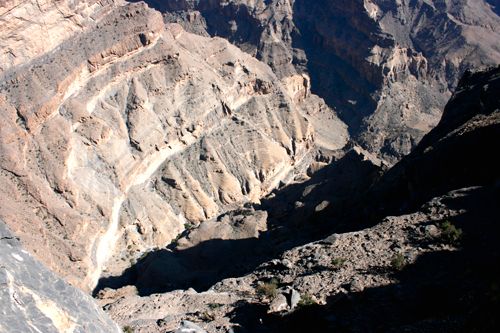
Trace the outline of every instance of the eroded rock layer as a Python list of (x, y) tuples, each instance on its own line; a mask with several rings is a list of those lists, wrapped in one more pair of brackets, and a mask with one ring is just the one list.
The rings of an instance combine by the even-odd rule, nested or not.
[[(2, 111), (2, 126), (0, 130), (0, 215), (37, 257), (74, 284), (86, 289), (92, 288), (103, 271), (107, 274), (119, 273), (147, 249), (166, 245), (187, 226), (195, 225), (247, 202), (255, 202), (282, 182), (287, 182), (306, 169), (318, 148), (330, 153), (343, 147), (348, 139), (346, 127), (320, 98), (310, 94), (308, 77), (300, 74), (280, 81), (269, 67), (220, 38), (209, 38), (187, 33), (177, 24), (164, 25), (161, 15), (143, 4), (103, 2), (47, 2), (38, 6), (31, 1), (20, 3), (8, 3), (3, 8), (2, 34), (24, 43), (13, 45), (3, 38), (0, 80), (0, 103)], [(40, 25), (51, 38), (44, 44), (33, 36)], [(32, 15), (37, 16), (37, 22), (25, 22)]]
[(497, 43), (500, 38), (500, 19), (494, 11), (495, 2), (480, 0), (397, 1), (375, 0), (357, 0), (353, 1), (333, 0), (211, 1), (163, 1), (149, 0), (147, 4), (164, 12), (165, 21), (179, 22), (194, 33), (224, 36), (247, 52), (268, 63), (279, 77), (284, 78), (297, 73), (310, 73), (313, 91), (337, 109), (341, 117), (350, 127), (350, 131), (364, 147), (392, 163), (409, 153), (426, 133), (438, 123), (441, 111), (465, 69), (485, 65), (494, 65), (500, 63), (500, 50)]
[(81, 291), (71, 286), (53, 273), (22, 248), (18, 239), (12, 235), (4, 223), (0, 219), (0, 257), (1, 261), (0, 274), (0, 311), (2, 315), (0, 322), (0, 332), (18, 332), (29, 333), (42, 332), (51, 333), (66, 332), (83, 333), (87, 332), (104, 333), (117, 333), (121, 331), (97, 305), (92, 298)]
[[(439, 125), (427, 134), (415, 150), (390, 169), (371, 186), (353, 195), (347, 203), (349, 215), (339, 215), (341, 200), (322, 195), (331, 201), (329, 205), (316, 205), (316, 219), (304, 219), (317, 229), (335, 219), (337, 223), (347, 220), (349, 232), (335, 233), (300, 246), (289, 246), (287, 250), (269, 260), (263, 260), (249, 272), (220, 280), (205, 291), (169, 289), (162, 293), (143, 294), (141, 280), (134, 286), (128, 286), (114, 290), (104, 288), (98, 295), (99, 301), (117, 322), (129, 325), (139, 332), (160, 332), (178, 329), (181, 333), (189, 320), (208, 332), (333, 332), (338, 331), (361, 332), (432, 332), (497, 331), (500, 326), (497, 314), (500, 302), (497, 287), (500, 253), (498, 246), (499, 225), (497, 221), (500, 196), (498, 159), (491, 153), (499, 150), (500, 120), (500, 67), (476, 73), (466, 73), (446, 107)], [(160, 282), (170, 280), (171, 256), (187, 254), (185, 246), (194, 246), (192, 253), (204, 247), (219, 250), (218, 262), (228, 262), (222, 272), (243, 262), (232, 258), (233, 249), (230, 241), (202, 244), (201, 228), (179, 241), (177, 252), (157, 253), (143, 261), (138, 276), (147, 279), (149, 286), (157, 275)], [(234, 248), (239, 249), (245, 245), (238, 236), (245, 232), (251, 233), (249, 222), (257, 228), (260, 211), (253, 215), (227, 217), (240, 232), (233, 232), (233, 239), (241, 242)], [(304, 203), (314, 190), (309, 187), (332, 186), (319, 184), (301, 184)], [(275, 236), (265, 240), (275, 248), (291, 238)], [(343, 157), (353, 161), (353, 155), (369, 157), (356, 149)], [(255, 256), (261, 255), (256, 240), (251, 247)], [(217, 225), (220, 231), (232, 224), (222, 220)], [(295, 201), (295, 209), (299, 212), (302, 205)], [(303, 237), (305, 227), (299, 229)]]

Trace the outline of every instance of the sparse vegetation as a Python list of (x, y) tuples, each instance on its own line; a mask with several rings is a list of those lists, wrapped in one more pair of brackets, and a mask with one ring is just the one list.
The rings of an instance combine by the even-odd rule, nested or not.
[(462, 238), (463, 234), (463, 233), (462, 229), (458, 228), (451, 223), (449, 220), (443, 222), (440, 226), (441, 234), (441, 238), (443, 242), (450, 244), (456, 244), (460, 242)]
[(184, 226), (185, 229), (188, 230), (188, 231), (193, 229), (196, 228), (196, 225), (195, 225), (191, 223), (185, 223)]
[(123, 328), (123, 332), (126, 333), (133, 333), (134, 331), (134, 329), (132, 327), (128, 326), (124, 326)]
[(200, 318), (202, 320), (205, 322), (210, 322), (215, 320), (215, 315), (211, 313), (204, 311), (206, 312), (201, 313)]
[(406, 261), (404, 256), (400, 253), (398, 253), (392, 258), (391, 262), (391, 266), (394, 270), (401, 271), (406, 265)]
[(348, 259), (342, 258), (333, 258), (331, 261), (332, 267), (333, 265), (335, 269), (342, 268), (340, 267), (344, 266), (347, 260)]
[(303, 294), (302, 296), (301, 294), (301, 298), (297, 305), (299, 308), (310, 306), (318, 304), (317, 303), (311, 295), (307, 294)]
[(278, 282), (277, 280), (273, 278), (268, 282), (266, 282), (258, 286), (256, 290), (258, 295), (262, 297), (265, 297), (271, 299), (275, 298), (277, 295)]
[(182, 236), (182, 233), (180, 233), (172, 240), (172, 244), (175, 245), (179, 244), (178, 243), (178, 242)]
[(218, 309), (218, 308), (222, 307), (222, 304), (218, 303), (210, 303), (206, 305), (212, 310)]

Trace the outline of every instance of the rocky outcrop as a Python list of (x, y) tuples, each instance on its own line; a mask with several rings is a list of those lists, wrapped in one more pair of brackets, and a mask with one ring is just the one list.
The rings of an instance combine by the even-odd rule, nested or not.
[(409, 153), (426, 133), (438, 123), (441, 111), (463, 72), (467, 69), (487, 64), (499, 64), (500, 54), (496, 45), (500, 35), (500, 19), (486, 1), (395, 1), (376, 0), (350, 1), (324, 0), (311, 2), (303, 0), (271, 1), (213, 1), (207, 2), (185, 1), (165, 2), (150, 0), (147, 4), (165, 13), (164, 20), (179, 22), (195, 33), (223, 36), (246, 51), (267, 63), (282, 80), (298, 73), (308, 73), (311, 78), (312, 91), (325, 99), (330, 106), (334, 106), (363, 147), (392, 163)]
[[(167, 245), (189, 225), (196, 225), (249, 202), (256, 202), (280, 184), (289, 182), (305, 171), (319, 149), (327, 155), (342, 148), (348, 140), (347, 128), (317, 96), (311, 96), (308, 77), (299, 75), (280, 82), (269, 67), (220, 38), (208, 38), (187, 33), (177, 24), (164, 25), (161, 15), (142, 4), (104, 2), (54, 3), (34, 7), (36, 2), (8, 3), (3, 15), (14, 19), (2, 22), (1, 33), (25, 44), (15, 44), (18, 57), (8, 57), (9, 39), (2, 39), (4, 54), (0, 79), (0, 102), (3, 120), (0, 130), (0, 215), (33, 254), (72, 283), (85, 289), (93, 288), (101, 274), (119, 274), (146, 250)], [(25, 21), (35, 11), (39, 21), (54, 22), (43, 30), (55, 37), (49, 43), (35, 44), (38, 24)]]
[[(325, 221), (335, 218), (355, 231), (334, 234), (315, 242), (292, 248), (258, 266), (250, 273), (221, 280), (204, 292), (174, 290), (159, 294), (138, 296), (133, 285), (116, 290), (104, 289), (98, 294), (99, 300), (118, 323), (130, 325), (139, 331), (156, 332), (178, 328), (182, 319), (193, 321), (207, 331), (220, 332), (239, 330), (266, 332), (340, 331), (345, 330), (368, 332), (377, 330), (394, 332), (405, 331), (416, 332), (441, 330), (450, 331), (496, 331), (500, 325), (495, 314), (498, 303), (496, 284), (498, 269), (491, 265), (499, 260), (498, 239), (498, 162), (490, 152), (498, 150), (499, 101), (498, 97), (499, 68), (466, 74), (446, 108), (439, 125), (424, 138), (415, 151), (389, 170), (364, 193), (352, 194), (347, 216), (338, 214), (339, 199), (318, 205), (316, 220), (306, 219), (308, 223), (315, 223), (318, 230)], [(374, 166), (377, 160), (355, 147), (341, 159), (351, 161), (358, 155)], [(305, 201), (315, 187), (322, 188), (320, 183), (303, 188), (301, 201)], [(196, 245), (200, 239), (194, 231), (192, 244), (187, 235), (182, 249)], [(232, 251), (218, 252), (218, 259), (229, 258)], [(279, 244), (279, 237), (270, 236), (265, 242)], [(376, 225), (363, 229), (367, 223), (376, 221)], [(230, 241), (219, 246), (231, 249)], [(159, 271), (169, 265), (157, 265)], [(296, 210), (304, 206), (295, 202)], [(306, 229), (302, 226), (299, 230), (304, 235)], [(347, 164), (347, 170), (352, 170), (352, 164)], [(297, 293), (302, 296), (297, 304)], [(218, 228), (226, 228), (224, 222)]]
[(115, 333), (122, 332), (97, 305), (91, 298), (58, 277), (36, 260), (22, 248), (18, 239), (10, 233), (5, 224), (0, 219), (0, 311), (2, 315), (0, 323), (0, 332), (45, 332), (49, 333), (89, 332)]
[(58, 47), (60, 43), (90, 28), (95, 20), (99, 20), (110, 12), (116, 4), (121, 2), (112, 0), (100, 1), (93, 0), (76, 2), (66, 1), (37, 1), (7, 0), (0, 3), (0, 47), (2, 51), (0, 55), (0, 73), (13, 67), (25, 64), (36, 58), (48, 53)]
[(403, 207), (408, 210), (419, 206), (430, 198), (441, 195), (455, 189), (473, 186), (483, 186), (495, 183), (498, 179), (499, 162), (491, 152), (499, 150), (497, 138), (500, 134), (500, 102), (497, 93), (500, 89), (500, 67), (487, 70), (466, 73), (459, 83), (456, 91), (445, 108), (442, 118), (437, 126), (425, 136), (412, 153), (404, 158), (390, 170), (373, 186), (365, 200), (372, 203), (360, 209), (372, 215), (384, 216), (396, 212)]
[[(182, 325), (180, 320), (190, 320), (209, 332), (226, 332), (231, 329), (255, 332), (301, 332), (305, 330), (322, 331), (346, 329), (357, 331), (370, 331), (374, 327), (395, 331), (412, 328), (411, 332), (420, 332), (424, 329), (476, 327), (484, 312), (490, 317), (493, 310), (486, 305), (476, 312), (475, 307), (490, 299), (481, 292), (496, 278), (490, 267), (491, 261), (498, 257), (498, 249), (493, 250), (497, 236), (484, 237), (484, 230), (493, 232), (499, 228), (483, 217), (493, 217), (497, 212), (494, 202), (498, 197), (498, 190), (470, 188), (452, 192), (427, 203), (415, 213), (386, 218), (376, 226), (355, 232), (331, 235), (323, 240), (289, 250), (278, 258), (262, 264), (250, 274), (221, 281), (207, 291), (198, 293), (192, 289), (183, 291), (179, 290), (143, 297), (137, 296), (131, 287), (102, 292), (99, 301), (117, 323), (129, 325), (139, 332), (159, 332), (173, 330)], [(442, 223), (449, 219), (465, 231), (459, 243), (450, 242)], [(274, 291), (275, 296), (264, 298), (259, 293), (259, 286), (266, 285)], [(292, 292), (301, 294), (298, 309), (290, 308)], [(499, 321), (491, 320), (482, 325), (492, 330)], [(484, 256), (484, 264), (474, 263), (479, 255)], [(465, 273), (463, 266), (478, 269)], [(467, 251), (461, 247), (466, 241)], [(461, 297), (465, 294), (469, 297), (466, 301)], [(483, 230), (472, 231), (480, 226)], [(481, 243), (486, 237), (488, 242)]]

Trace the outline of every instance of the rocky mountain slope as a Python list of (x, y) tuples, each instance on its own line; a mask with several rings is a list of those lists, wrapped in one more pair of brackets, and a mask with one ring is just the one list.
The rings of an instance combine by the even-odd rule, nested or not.
[[(486, 72), (466, 74), (448, 105), (438, 126), (424, 138), (415, 151), (386, 173), (367, 190), (368, 198), (375, 192), (388, 205), (386, 212), (401, 212), (379, 220), (375, 226), (351, 232), (334, 234), (326, 238), (287, 250), (273, 260), (265, 261), (248, 274), (222, 280), (203, 292), (191, 289), (141, 296), (141, 285), (101, 290), (98, 297), (106, 310), (119, 324), (131, 326), (137, 332), (161, 332), (187, 329), (194, 322), (199, 332), (289, 332), (320, 331), (365, 332), (463, 332), (468, 331), (493, 332), (500, 327), (495, 312), (498, 307), (498, 292), (496, 282), (500, 254), (497, 246), (498, 238), (498, 165), (496, 157), (488, 152), (498, 151), (498, 138), (500, 134), (500, 101), (497, 94), (500, 87), (500, 67)], [(145, 264), (156, 265), (156, 273), (170, 270), (171, 266), (146, 258)], [(367, 223), (375, 212), (366, 211), (355, 217)], [(412, 186), (418, 175), (422, 175), (432, 169), (438, 176), (422, 178)], [(325, 224), (335, 209), (319, 211)], [(196, 229), (188, 239), (195, 243), (199, 240)], [(373, 210), (363, 193), (357, 198)], [(450, 176), (452, 181), (443, 181), (442, 171)], [(185, 251), (186, 243), (179, 243), (178, 251)], [(468, 160), (468, 154), (477, 154), (477, 158)], [(148, 275), (148, 270), (141, 269), (138, 274)], [(403, 182), (411, 192), (408, 198)], [(364, 223), (354, 224), (349, 227), (362, 227)], [(228, 256), (219, 253), (219, 260)], [(245, 223), (233, 226), (245, 228)]]
[(465, 69), (500, 63), (498, 3), (492, 0), (354, 0), (280, 0), (70, 1), (0, 0), (0, 257), (1, 331), (114, 332), (118, 328), (76, 288), (94, 295), (99, 303), (125, 331), (147, 332), (256, 332), (305, 331), (396, 332), (497, 330), (494, 309), (497, 304), (498, 227), (493, 222), (498, 214), (498, 161), (500, 68), (474, 73)]
[[(309, 80), (299, 75), (280, 81), (270, 68), (222, 39), (202, 37), (185, 32), (179, 25), (164, 25), (161, 15), (143, 4), (115, 3), (111, 2), (47, 3), (38, 8), (34, 2), (8, 3), (0, 31), (9, 38), (2, 39), (4, 57), (0, 81), (0, 101), (3, 121), (0, 134), (0, 184), (1, 194), (0, 215), (35, 256), (74, 284), (88, 290), (94, 287), (101, 274), (119, 274), (146, 250), (166, 245), (188, 226), (192, 226), (249, 202), (255, 202), (280, 184), (286, 183), (303, 174), (320, 149), (326, 158), (342, 148), (348, 140), (347, 128), (319, 98), (309, 93)], [(55, 38), (49, 43), (37, 44), (38, 24), (26, 20), (32, 16), (47, 24), (44, 32)], [(11, 48), (17, 53), (9, 57)]]
[(94, 303), (92, 298), (61, 279), (36, 260), (22, 248), (18, 239), (9, 231), (4, 223), (0, 219), (0, 314), (0, 332), (22, 332), (29, 333), (42, 332), (46, 333), (61, 332), (100, 332), (104, 333), (121, 332), (120, 328)]
[(476, 0), (400, 1), (370, 0), (343, 1), (337, 0), (306, 1), (302, 0), (242, 1), (161, 1), (149, 0), (149, 5), (164, 12), (165, 21), (178, 22), (195, 33), (223, 36), (246, 51), (270, 65), (280, 78), (286, 78), (297, 73), (307, 73), (311, 78), (312, 91), (325, 99), (329, 105), (336, 108), (342, 120), (350, 126), (350, 131), (363, 147), (392, 163), (408, 153), (439, 120), (441, 111), (465, 69), (499, 62), (500, 19), (489, 2)]

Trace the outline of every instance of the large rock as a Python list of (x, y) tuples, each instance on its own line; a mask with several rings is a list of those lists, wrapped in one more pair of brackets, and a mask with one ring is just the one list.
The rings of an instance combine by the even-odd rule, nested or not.
[(37, 332), (52, 333), (81, 332), (79, 333), (96, 332), (109, 333), (121, 331), (93, 301), (89, 296), (84, 294), (79, 290), (71, 286), (51, 272), (22, 248), (19, 241), (11, 234), (4, 223), (0, 219), (0, 312), (2, 316), (0, 322), (0, 332), (13, 332), (33, 333)]

